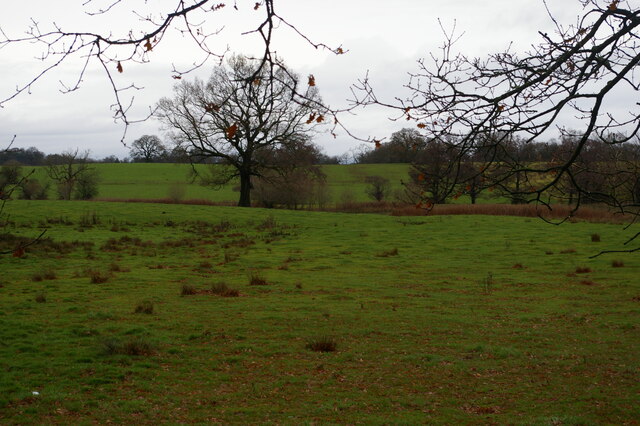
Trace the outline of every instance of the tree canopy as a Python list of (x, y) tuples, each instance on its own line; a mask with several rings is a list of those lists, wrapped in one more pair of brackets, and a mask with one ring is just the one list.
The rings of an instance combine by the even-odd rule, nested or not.
[(266, 169), (280, 166), (269, 161), (267, 152), (297, 145), (304, 141), (312, 128), (325, 120), (320, 109), (322, 105), (316, 88), (312, 85), (306, 85), (306, 90), (300, 94), (297, 89), (298, 77), (282, 68), (271, 72), (260, 70), (260, 62), (241, 56), (232, 56), (226, 64), (215, 67), (207, 83), (197, 78), (193, 81), (182, 80), (174, 86), (174, 97), (162, 98), (158, 104), (158, 117), (172, 132), (172, 139), (190, 151), (194, 160), (205, 158), (217, 158), (230, 167), (218, 170), (217, 182), (223, 184), (234, 178), (240, 178), (240, 206), (251, 206), (252, 176), (261, 177)]

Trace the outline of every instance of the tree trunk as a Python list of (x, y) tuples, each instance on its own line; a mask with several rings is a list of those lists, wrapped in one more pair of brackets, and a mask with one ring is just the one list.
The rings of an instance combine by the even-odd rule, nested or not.
[(252, 187), (251, 182), (251, 174), (241, 170), (240, 173), (240, 198), (238, 204), (239, 207), (251, 207), (251, 191)]

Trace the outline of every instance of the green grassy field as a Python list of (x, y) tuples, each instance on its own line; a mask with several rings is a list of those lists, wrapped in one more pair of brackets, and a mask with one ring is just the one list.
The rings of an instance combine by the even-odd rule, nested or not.
[[(14, 235), (35, 236), (46, 226), (48, 239), (28, 247), (23, 257), (4, 256), (0, 292), (0, 422), (5, 423), (261, 423), (296, 424), (326, 423), (571, 424), (634, 424), (640, 416), (639, 264), (636, 256), (587, 257), (603, 249), (618, 248), (631, 233), (619, 225), (570, 223), (557, 227), (529, 218), (480, 216), (400, 217), (201, 206), (43, 201), (11, 201), (7, 207), (13, 221), (6, 231)], [(336, 344), (336, 351), (316, 352), (308, 344), (323, 339)], [(6, 235), (0, 240), (5, 251), (16, 242)], [(601, 242), (591, 242), (596, 232)]]
[[(232, 191), (237, 184), (233, 182), (219, 189), (211, 189), (190, 181), (189, 174), (191, 166), (187, 164), (164, 164), (124, 163), (122, 164), (93, 164), (100, 176), (99, 198), (114, 199), (159, 199), (169, 197), (170, 191), (176, 187), (184, 189), (184, 199), (202, 199), (220, 202), (237, 202), (240, 193)], [(381, 165), (326, 165), (321, 168), (327, 176), (327, 182), (330, 199), (334, 202), (339, 202), (346, 197), (355, 201), (370, 201), (365, 193), (364, 178), (369, 175), (379, 175), (390, 178), (392, 189), (401, 189), (400, 180), (407, 180), (407, 172), (410, 167), (406, 164), (383, 164)], [(44, 168), (36, 167), (35, 177), (43, 181), (47, 180)], [(49, 198), (55, 198), (53, 187)], [(198, 166), (199, 171), (205, 166)]]

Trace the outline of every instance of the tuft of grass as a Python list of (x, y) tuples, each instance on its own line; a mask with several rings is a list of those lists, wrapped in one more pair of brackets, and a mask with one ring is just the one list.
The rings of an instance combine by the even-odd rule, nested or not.
[(185, 284), (183, 284), (181, 288), (181, 293), (180, 291), (181, 296), (185, 296), (198, 294), (197, 293), (197, 291), (195, 287), (191, 285)]
[(518, 263), (517, 263), (512, 266), (512, 269), (524, 269), (524, 266), (522, 264)]
[(337, 344), (336, 340), (331, 337), (327, 336), (321, 336), (311, 340), (307, 343), (306, 348), (312, 351), (317, 352), (335, 352), (337, 349)]
[(122, 267), (122, 266), (115, 262), (112, 262), (109, 266), (109, 271), (112, 272), (128, 272), (131, 270), (130, 269)]
[(587, 267), (576, 267), (575, 273), (578, 274), (586, 273), (590, 273), (592, 272), (591, 268)]
[(36, 282), (40, 282), (44, 280), (53, 280), (57, 279), (57, 275), (56, 275), (55, 271), (51, 270), (52, 269), (48, 269), (42, 272), (38, 273), (37, 273), (32, 276), (32, 281)]
[(240, 294), (238, 290), (229, 287), (225, 282), (219, 282), (212, 285), (211, 290), (212, 293), (223, 297), (238, 297)]
[(560, 254), (569, 254), (576, 253), (576, 250), (572, 248), (568, 248), (570, 249), (565, 249), (561, 251), (560, 250)]
[(225, 250), (224, 255), (224, 262), (225, 264), (230, 263), (238, 259), (239, 256), (236, 254)]
[(44, 303), (47, 301), (46, 296), (44, 293), (40, 293), (36, 295), (35, 300), (38, 303)]
[(597, 233), (595, 233), (591, 235), (591, 241), (594, 242), (600, 242), (601, 240), (601, 238), (599, 234)]
[(399, 252), (397, 248), (396, 248), (376, 254), (377, 257), (387, 257), (396, 256), (400, 253)]
[(269, 284), (267, 280), (259, 272), (255, 271), (250, 271), (249, 276), (249, 285), (258, 286), (268, 285)]
[(485, 278), (481, 280), (480, 281), (480, 287), (481, 287), (484, 294), (491, 294), (493, 288), (494, 280), (492, 272), (488, 272)]
[(136, 313), (153, 314), (154, 310), (154, 306), (152, 302), (150, 301), (141, 301), (135, 306), (134, 313)]
[(213, 266), (210, 262), (204, 261), (198, 265), (198, 268), (203, 269), (211, 269)]
[(91, 284), (99, 284), (107, 282), (110, 279), (109, 274), (104, 273), (98, 270), (90, 269), (88, 271), (87, 269), (87, 274), (90, 279)]
[(155, 352), (154, 347), (149, 341), (142, 337), (136, 336), (128, 338), (124, 341), (116, 338), (110, 338), (102, 341), (103, 350), (106, 355), (121, 355), (140, 356), (144, 355), (148, 356), (153, 354)]
[(613, 260), (612, 263), (612, 267), (617, 268), (624, 267), (624, 262), (620, 260)]

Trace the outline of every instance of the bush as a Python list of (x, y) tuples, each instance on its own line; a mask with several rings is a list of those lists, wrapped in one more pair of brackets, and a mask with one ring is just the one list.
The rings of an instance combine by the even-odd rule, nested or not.
[(375, 176), (367, 176), (364, 181), (367, 185), (365, 192), (370, 198), (380, 202), (387, 198), (390, 192), (390, 183), (389, 179), (381, 176), (373, 175)]
[(176, 203), (180, 201), (185, 197), (186, 193), (186, 185), (178, 183), (175, 183), (169, 186), (167, 194), (169, 199), (173, 202)]
[(77, 199), (86, 200), (91, 199), (98, 195), (98, 190), (99, 176), (97, 171), (91, 169), (84, 172), (85, 173), (80, 174), (75, 183), (74, 196)]
[(28, 179), (20, 185), (20, 193), (19, 198), (27, 200), (46, 200), (48, 197), (48, 193), (50, 184), (42, 185), (38, 180), (34, 178), (35, 179)]

